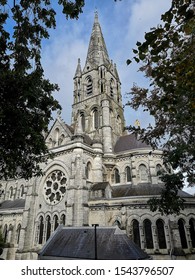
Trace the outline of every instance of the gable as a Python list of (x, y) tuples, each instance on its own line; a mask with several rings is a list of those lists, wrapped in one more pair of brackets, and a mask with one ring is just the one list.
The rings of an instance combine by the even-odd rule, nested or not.
[(49, 132), (45, 140), (48, 147), (48, 148), (52, 148), (62, 146), (66, 144), (71, 141), (71, 136), (72, 138), (73, 132), (71, 131), (71, 127), (66, 124), (59, 118), (57, 118), (54, 123)]

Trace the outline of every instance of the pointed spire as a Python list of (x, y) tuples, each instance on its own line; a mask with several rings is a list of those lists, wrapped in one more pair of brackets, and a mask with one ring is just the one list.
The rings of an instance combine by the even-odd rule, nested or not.
[(75, 74), (74, 78), (79, 77), (81, 77), (82, 73), (80, 61), (80, 58), (78, 58), (78, 62)]
[(103, 35), (101, 29), (101, 27), (98, 20), (98, 14), (99, 13), (95, 12), (95, 17), (90, 40), (88, 50), (86, 61), (86, 65), (85, 66), (84, 71), (88, 70), (88, 67), (100, 66), (100, 65), (104, 64), (108, 66), (110, 63), (110, 61), (107, 50)]

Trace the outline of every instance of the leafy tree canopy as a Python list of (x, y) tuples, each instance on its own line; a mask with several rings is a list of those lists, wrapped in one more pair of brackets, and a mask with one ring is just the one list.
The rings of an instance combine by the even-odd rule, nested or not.
[[(131, 101), (127, 103), (134, 109), (143, 108), (151, 114), (155, 120), (155, 124), (145, 129), (143, 128), (129, 127), (130, 130), (139, 133), (140, 137), (154, 148), (162, 147), (165, 166), (171, 165), (175, 171), (174, 174), (162, 174), (162, 180), (165, 184), (165, 188), (160, 199), (156, 198), (149, 201), (152, 211), (160, 210), (162, 214), (178, 213), (183, 207), (183, 200), (178, 196), (178, 192), (183, 186), (184, 173), (186, 175), (189, 185), (194, 185), (195, 181), (194, 177), (195, 141), (195, 101), (194, 97), (195, 89), (195, 2), (192, 0), (172, 0), (171, 8), (161, 17), (163, 23), (145, 34), (145, 42), (137, 42), (137, 47), (133, 51), (135, 55), (132, 59), (141, 64), (139, 69), (150, 80), (150, 84), (149, 88), (141, 88), (135, 84), (131, 90)], [(127, 64), (133, 62), (129, 58)]]
[[(41, 40), (49, 38), (49, 29), (56, 27), (55, 11), (50, 0), (0, 0), (0, 179), (6, 179), (21, 176), (27, 179), (32, 176), (42, 174), (39, 163), (46, 160), (43, 156), (48, 154), (48, 150), (45, 143), (43, 133), (47, 131), (48, 124), (52, 118), (52, 111), (60, 108), (58, 102), (53, 98), (52, 93), (59, 88), (56, 84), (51, 84), (49, 80), (45, 79), (43, 69), (41, 65)], [(74, 1), (58, 0), (58, 4), (62, 6), (65, 15), (67, 19), (77, 18), (82, 11), (85, 1), (79, 0)]]

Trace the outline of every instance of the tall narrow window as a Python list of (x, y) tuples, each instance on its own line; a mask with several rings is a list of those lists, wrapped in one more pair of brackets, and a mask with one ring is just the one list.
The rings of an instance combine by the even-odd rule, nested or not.
[(131, 173), (130, 168), (128, 165), (125, 169), (126, 177), (126, 182), (131, 182)]
[(188, 247), (187, 244), (186, 234), (185, 232), (184, 221), (181, 219), (179, 219), (178, 224), (180, 237), (182, 248), (185, 249)]
[(153, 241), (152, 230), (151, 225), (151, 221), (147, 219), (145, 220), (144, 221), (144, 231), (145, 235), (146, 247), (148, 249), (152, 249), (154, 248)]
[(9, 198), (11, 199), (13, 196), (13, 187), (11, 186), (9, 190)]
[(139, 222), (135, 219), (133, 221), (133, 240), (135, 243), (136, 244), (140, 247), (141, 247), (140, 236), (139, 226)]
[(113, 97), (114, 95), (114, 81), (112, 78), (110, 81), (110, 96)]
[(91, 95), (93, 91), (93, 88), (92, 79), (89, 75), (87, 78), (86, 90), (87, 94), (87, 95)]
[(17, 244), (19, 244), (20, 236), (21, 228), (21, 224), (19, 224), (17, 228), (17, 239), (16, 240)]
[(114, 170), (115, 179), (115, 183), (120, 183), (120, 177), (119, 170), (117, 169)]
[(159, 164), (157, 164), (156, 167), (156, 176), (158, 177), (159, 181), (162, 175), (162, 166)]
[(93, 110), (93, 128), (96, 129), (99, 127), (99, 121), (98, 110), (99, 109), (95, 108)]
[(148, 181), (148, 174), (146, 166), (143, 164), (142, 163), (139, 167), (139, 170), (140, 180), (144, 182), (144, 181)]
[(46, 240), (48, 240), (51, 234), (51, 220), (50, 216), (47, 216), (46, 219)]
[(57, 228), (59, 224), (58, 217), (56, 214), (54, 217), (54, 230), (56, 230), (56, 228)]
[(190, 228), (190, 235), (192, 243), (192, 247), (195, 248), (195, 220), (191, 218), (189, 222)]
[(156, 223), (157, 231), (158, 241), (160, 250), (161, 249), (166, 249), (167, 245), (166, 247), (166, 241), (164, 227), (164, 222), (160, 219), (158, 219)]
[(60, 133), (59, 128), (56, 128), (55, 131), (55, 146), (58, 146), (59, 144), (59, 131)]
[(86, 166), (86, 178), (89, 180), (93, 179), (91, 177), (92, 167), (90, 162), (88, 162)]
[(8, 228), (7, 223), (4, 227), (3, 234), (3, 238), (5, 244), (7, 242), (8, 232)]
[(84, 133), (85, 129), (85, 118), (84, 113), (81, 113), (80, 115), (81, 121), (82, 130)]
[(60, 220), (61, 224), (65, 225), (66, 220), (66, 216), (63, 214), (62, 213)]
[(38, 243), (41, 244), (43, 243), (43, 233), (44, 229), (43, 216), (40, 216), (39, 221), (39, 234)]

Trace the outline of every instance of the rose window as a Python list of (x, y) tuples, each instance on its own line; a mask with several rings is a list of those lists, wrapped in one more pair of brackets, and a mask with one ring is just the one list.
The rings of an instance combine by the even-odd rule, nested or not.
[(47, 178), (44, 187), (44, 194), (47, 202), (50, 204), (54, 205), (60, 202), (63, 198), (66, 192), (67, 183), (67, 179), (65, 175), (62, 171), (57, 170), (50, 173)]

